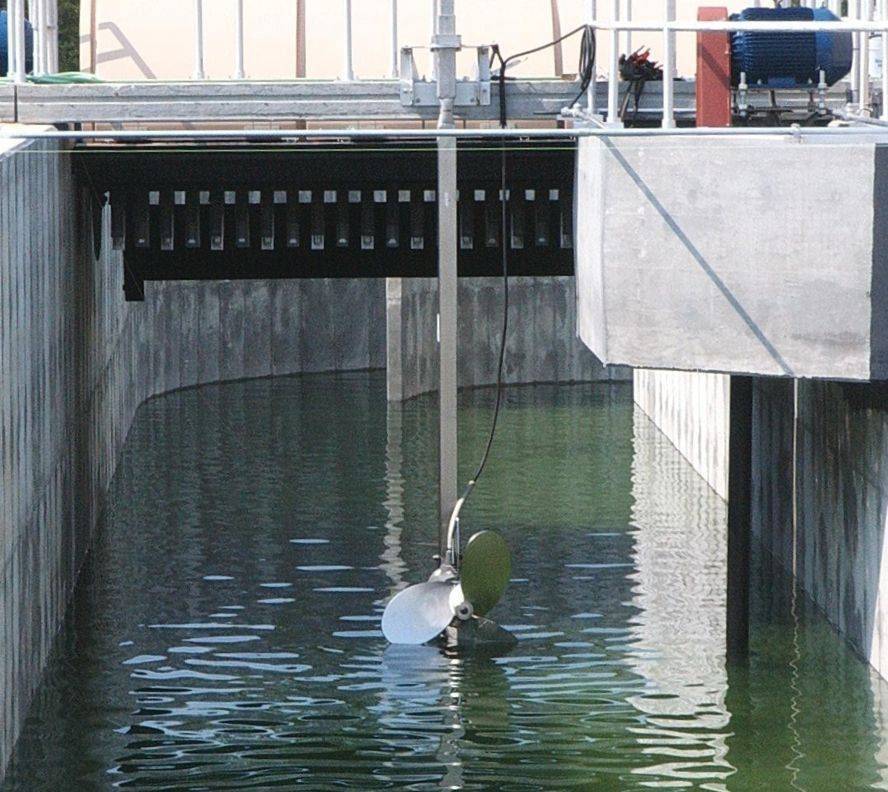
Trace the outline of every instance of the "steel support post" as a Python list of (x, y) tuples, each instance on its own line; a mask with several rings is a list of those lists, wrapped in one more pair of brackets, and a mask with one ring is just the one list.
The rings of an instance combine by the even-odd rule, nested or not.
[(741, 661), (747, 657), (749, 640), (749, 586), (750, 572), (752, 420), (753, 378), (746, 376), (731, 376), (730, 387), (728, 498), (726, 631), (726, 649), (728, 661)]
[[(455, 139), (439, 137), (438, 142), (438, 202), (439, 248), (438, 252), (439, 334), (439, 549), (441, 560), (445, 558), (449, 520), (457, 499), (457, 276), (458, 232), (457, 209), (457, 148)], [(456, 94), (456, 53), (461, 43), (455, 31), (454, 0), (440, 0), (438, 7), (439, 14), (432, 43), (437, 69), (440, 110), (438, 126), (441, 130), (454, 128), (453, 107)]]

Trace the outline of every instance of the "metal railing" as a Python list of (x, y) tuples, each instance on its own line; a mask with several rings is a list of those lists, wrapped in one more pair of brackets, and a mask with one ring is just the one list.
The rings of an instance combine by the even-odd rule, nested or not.
[(26, 43), (25, 26), (27, 18), (33, 29), (33, 73), (39, 75), (49, 74), (58, 72), (58, 0), (27, 0), (27, 14), (25, 0), (8, 0), (7, 40), (8, 48), (8, 77), (18, 83), (26, 81)]
[[(667, 129), (675, 126), (674, 82), (667, 77), (676, 75), (676, 37), (677, 33), (788, 32), (850, 32), (853, 38), (854, 52), (850, 79), (851, 93), (849, 110), (864, 114), (870, 110), (871, 90), (869, 47), (871, 34), (880, 34), (882, 66), (880, 77), (882, 98), (880, 118), (888, 122), (888, 5), (888, 0), (878, 0), (880, 20), (872, 20), (874, 4), (867, 0), (848, 0), (857, 17), (850, 16), (838, 21), (680, 21), (675, 19), (675, 0), (664, 0), (664, 15), (661, 21), (649, 22), (621, 21), (620, 16), (621, 0), (612, 0), (612, 11), (610, 20), (602, 21), (596, 17), (596, 0), (587, 0), (587, 23), (597, 31), (607, 31), (610, 42), (610, 59), (607, 80), (608, 108), (617, 108), (619, 104), (619, 46), (620, 34), (640, 31), (661, 33), (663, 37), (663, 85), (662, 126)], [(590, 86), (585, 110), (587, 114), (596, 115), (595, 92)], [(609, 112), (608, 125), (622, 127), (622, 121)]]
[[(354, 48), (352, 0), (342, 0), (344, 16), (343, 27), (343, 65), (340, 77), (343, 81), (354, 81), (356, 77), (354, 69)], [(194, 46), (195, 58), (194, 79), (201, 80), (206, 79), (204, 59), (205, 50), (204, 13), (204, 0), (194, 0)], [(245, 59), (244, 0), (237, 0), (235, 18), (235, 56), (234, 79), (246, 79)], [(389, 0), (390, 56), (390, 76), (397, 77), (399, 73), (398, 0)], [(431, 0), (430, 29), (429, 39), (435, 32), (437, 0)]]
[[(705, 22), (676, 20), (675, 0), (662, 0), (663, 17), (653, 22), (633, 20), (633, 0), (600, 0), (609, 6), (609, 19), (599, 19), (598, 0), (584, 0), (585, 22), (608, 37), (609, 47), (606, 81), (609, 108), (618, 108), (620, 98), (619, 56), (622, 46), (625, 52), (631, 52), (633, 32), (652, 32), (662, 34), (663, 45), (662, 56), (665, 78), (662, 88), (662, 127), (675, 127), (675, 97), (672, 77), (676, 76), (676, 36), (691, 33), (750, 31), (777, 32), (852, 32), (854, 47), (854, 60), (850, 78), (850, 111), (868, 113), (871, 103), (870, 36), (879, 33), (882, 60), (881, 91), (883, 97), (888, 97), (888, 0), (800, 0), (803, 6), (826, 6), (837, 15), (846, 4), (848, 14), (840, 22), (767, 22), (731, 21)], [(58, 0), (8, 0), (9, 76), (16, 83), (26, 82), (25, 19), (30, 22), (34, 30), (34, 75), (44, 75), (58, 72)], [(353, 0), (341, 0), (343, 12), (342, 55), (342, 81), (357, 80), (354, 68)], [(207, 80), (205, 64), (205, 0), (193, 0), (194, 60), (193, 79)], [(237, 80), (246, 79), (244, 0), (236, 0), (234, 30), (235, 39), (233, 77)], [(398, 36), (398, 0), (388, 0), (391, 77), (403, 77), (404, 63)], [(599, 66), (595, 65), (596, 74), (587, 94), (585, 113), (597, 115), (596, 92)], [(430, 0), (430, 39), (436, 34), (437, 0)], [(881, 119), (888, 120), (888, 100), (881, 101)], [(614, 113), (609, 113), (609, 124), (619, 126), (621, 122)], [(435, 80), (433, 57), (430, 79)], [(753, 5), (760, 6), (763, 0), (752, 0)], [(877, 8), (879, 20), (872, 19)]]

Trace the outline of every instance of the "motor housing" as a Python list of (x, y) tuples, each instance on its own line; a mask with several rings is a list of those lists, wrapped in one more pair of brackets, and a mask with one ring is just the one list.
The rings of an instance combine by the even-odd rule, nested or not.
[[(732, 83), (735, 88), (739, 85), (744, 74), (747, 86), (771, 89), (789, 89), (816, 86), (820, 83), (822, 70), (827, 87), (834, 84), (851, 72), (853, 52), (852, 34), (846, 31), (830, 32), (782, 32), (738, 31), (731, 34)], [(749, 8), (731, 16), (731, 20), (746, 21), (782, 22), (793, 21), (806, 22), (841, 21), (826, 8), (795, 8)]]

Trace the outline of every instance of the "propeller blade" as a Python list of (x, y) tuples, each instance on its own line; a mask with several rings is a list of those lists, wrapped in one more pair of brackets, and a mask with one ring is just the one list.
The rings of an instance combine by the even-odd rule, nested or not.
[[(503, 595), (511, 574), (511, 565), (510, 554), (507, 543), (501, 535), (493, 531), (482, 531), (473, 535), (467, 544), (459, 570), (460, 582), (463, 598), (471, 603), (475, 615), (483, 616), (493, 608)], [(460, 597), (454, 593), (454, 598)]]
[(437, 636), (450, 624), (454, 615), (450, 605), (451, 584), (439, 582), (427, 582), (411, 586), (398, 593), (387, 605), (382, 618), (382, 630), (387, 640), (393, 644), (424, 644)]

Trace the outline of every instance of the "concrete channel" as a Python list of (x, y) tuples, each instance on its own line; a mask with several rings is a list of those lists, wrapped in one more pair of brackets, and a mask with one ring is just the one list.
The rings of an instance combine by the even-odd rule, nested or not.
[[(143, 304), (124, 301), (121, 254), (111, 249), (109, 208), (101, 209), (74, 173), (73, 155), (52, 141), (5, 143), (0, 158), (0, 441), (3, 450), (0, 507), (3, 574), (0, 595), (2, 714), (0, 721), (0, 765), (5, 767), (57, 633), (85, 557), (134, 414), (143, 401), (166, 392), (207, 383), (302, 373), (389, 368), (389, 398), (399, 401), (437, 388), (434, 281), (426, 279), (342, 279), (150, 283)], [(576, 337), (573, 278), (518, 278), (513, 286), (514, 311), (525, 320), (513, 326), (508, 377), (510, 383), (627, 379), (628, 369), (603, 367)], [(498, 281), (481, 278), (461, 281), (460, 386), (489, 385), (494, 379), (493, 341), (499, 332)]]

